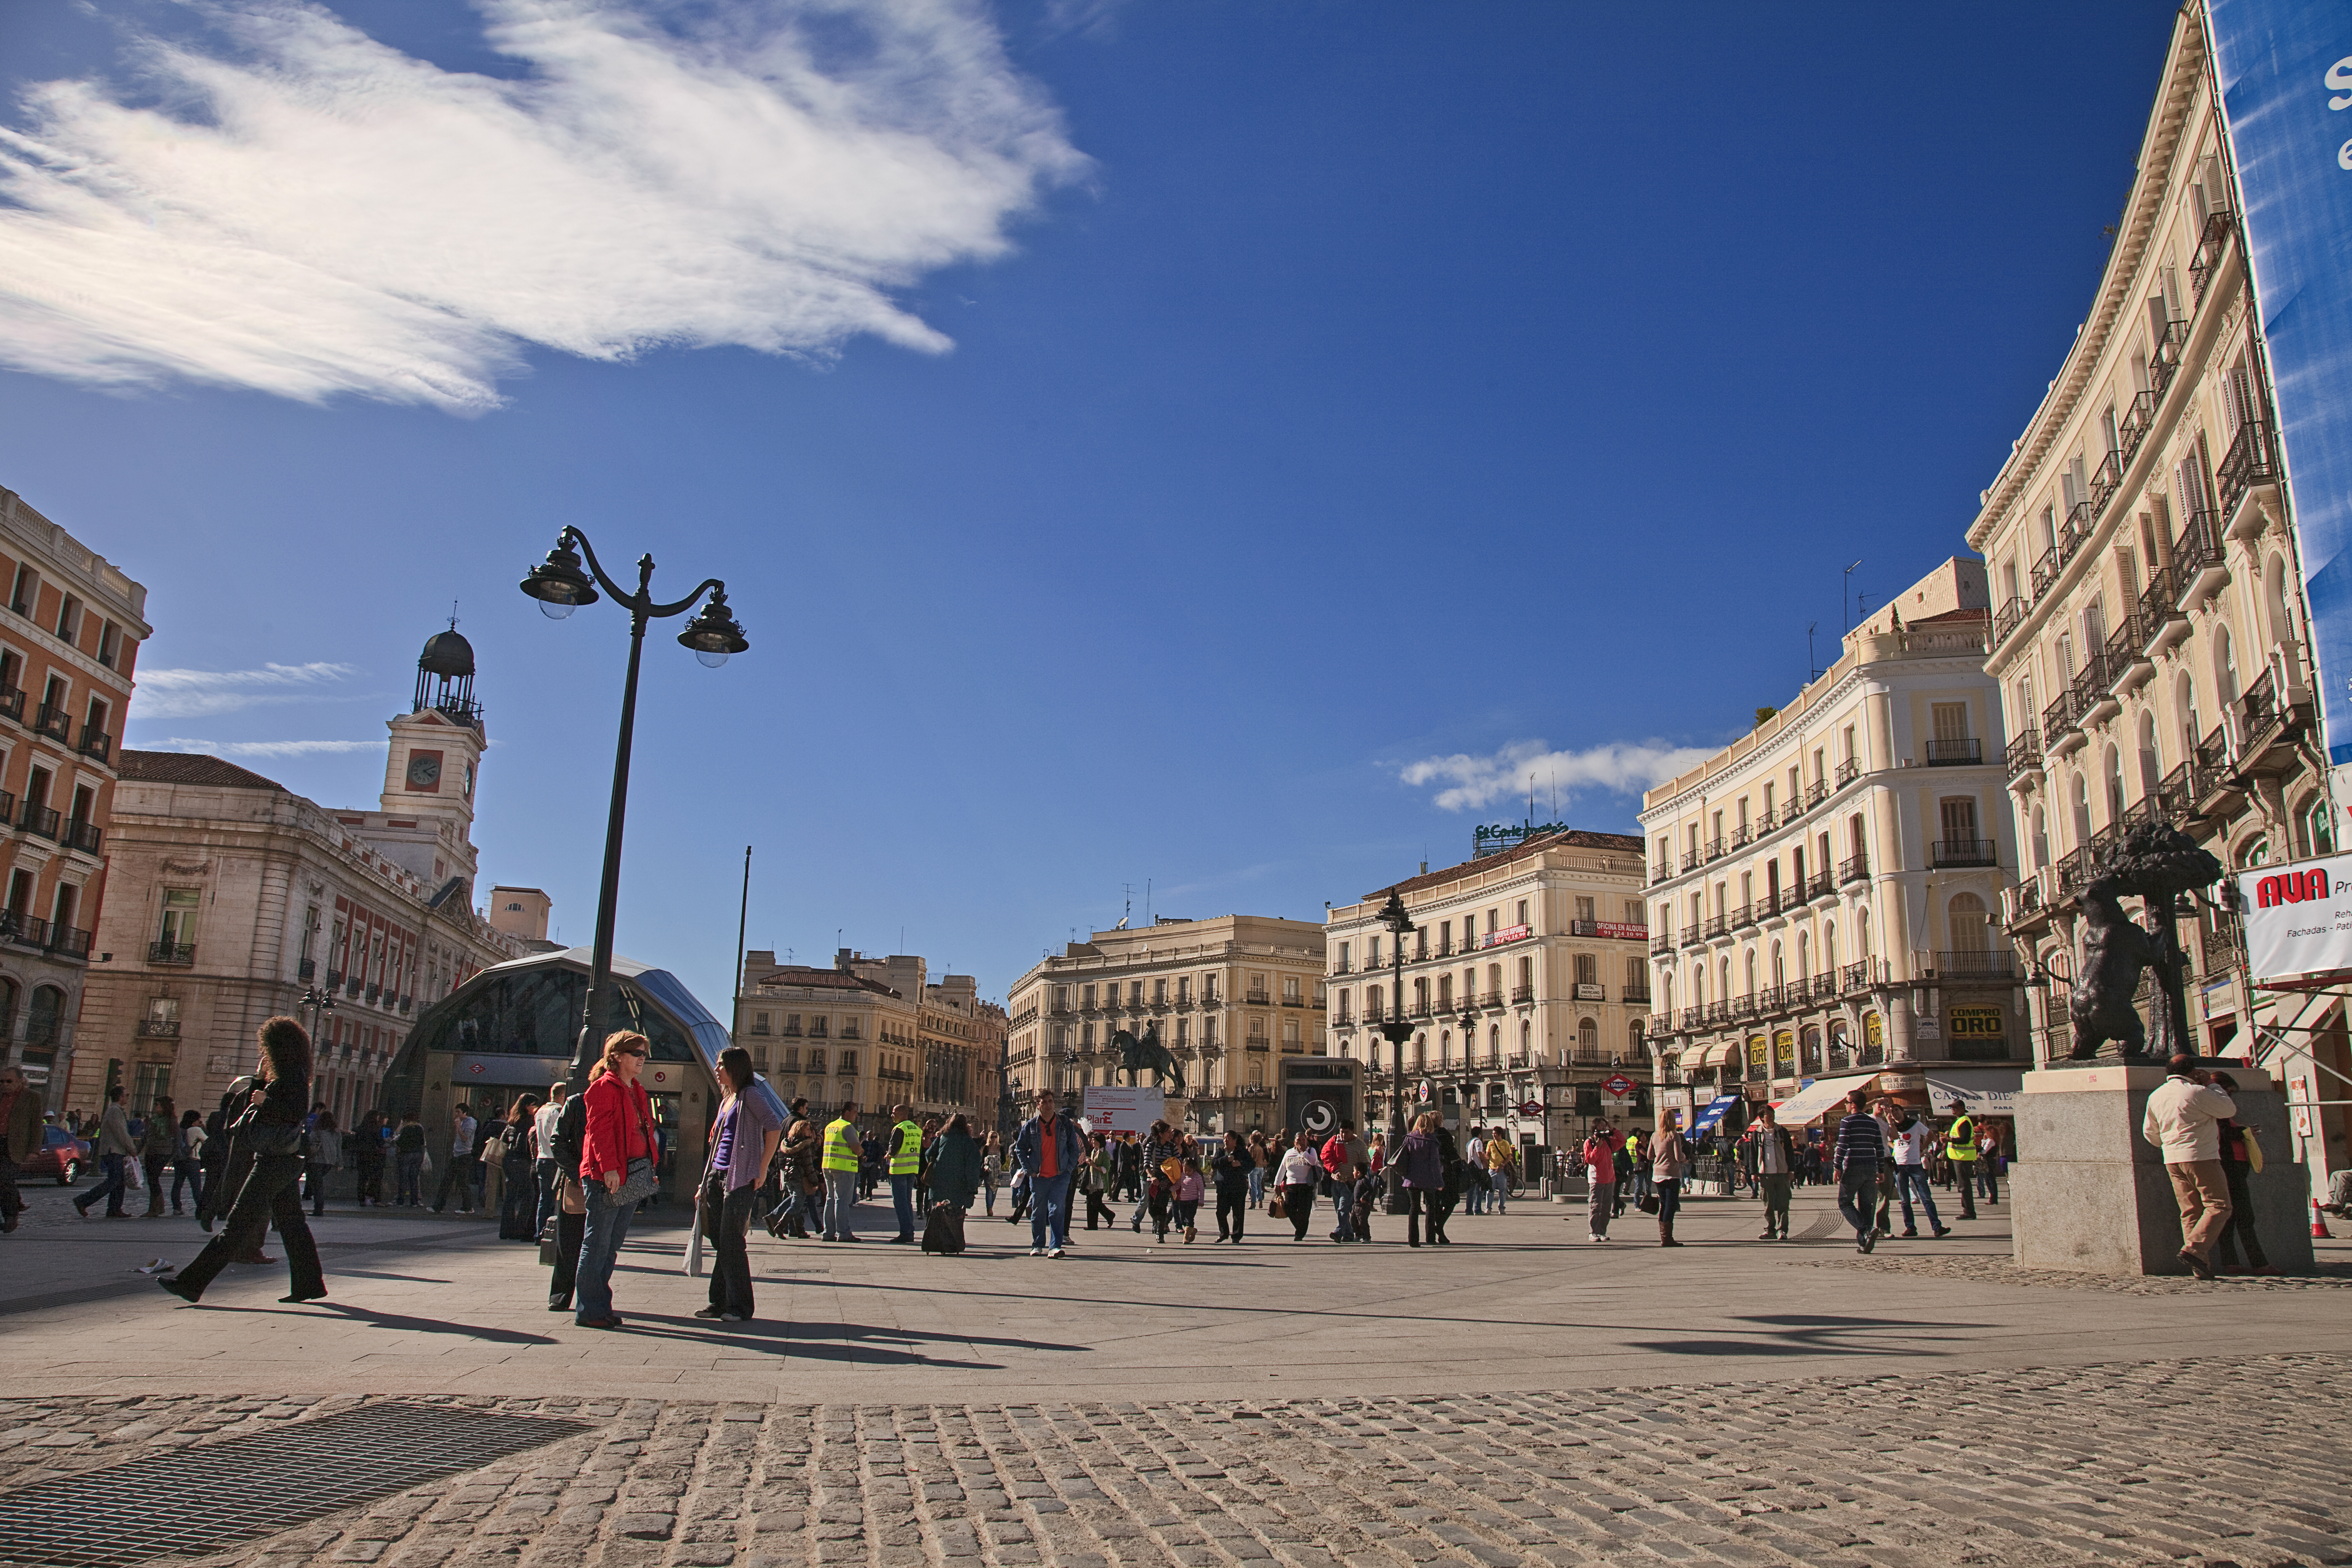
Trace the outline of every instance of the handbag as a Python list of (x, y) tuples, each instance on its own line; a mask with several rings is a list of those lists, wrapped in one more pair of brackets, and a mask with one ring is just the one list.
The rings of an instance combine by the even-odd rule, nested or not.
[[(659, 1180), (650, 1157), (635, 1157), (627, 1160), (623, 1183), (611, 1198), (615, 1206), (631, 1206), (654, 1195), (658, 1189)], [(652, 1134), (641, 1111), (638, 1117), (641, 1131), (650, 1150), (655, 1144)]]
[(2257, 1174), (2264, 1169), (2264, 1156), (2254, 1129), (2246, 1127), (2241, 1129), (2249, 1172)]
[(539, 1237), (539, 1261), (542, 1267), (553, 1268), (560, 1259), (559, 1220), (551, 1215)]
[(1268, 1201), (1265, 1212), (1269, 1218), (1286, 1218), (1282, 1196), (1278, 1192)]
[(1643, 1194), (1637, 1200), (1637, 1205), (1643, 1212), (1653, 1215), (1658, 1214), (1661, 1206), (1660, 1199), (1654, 1192)]
[(698, 1216), (697, 1222), (691, 1228), (685, 1248), (682, 1262), (683, 1272), (692, 1278), (701, 1278), (705, 1275), (703, 1230)]
[(585, 1195), (577, 1175), (567, 1172), (558, 1180), (558, 1199), (560, 1211), (564, 1215), (581, 1215), (585, 1214)]
[(259, 1105), (245, 1111), (231, 1127), (231, 1131), (256, 1158), (290, 1156), (300, 1152), (306, 1140), (306, 1131), (301, 1123), (259, 1121)]

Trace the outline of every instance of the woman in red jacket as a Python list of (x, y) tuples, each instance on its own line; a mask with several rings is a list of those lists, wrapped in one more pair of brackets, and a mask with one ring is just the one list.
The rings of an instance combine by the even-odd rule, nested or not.
[(610, 1278), (634, 1208), (646, 1192), (629, 1190), (632, 1182), (644, 1188), (650, 1183), (655, 1155), (649, 1098), (638, 1080), (650, 1048), (646, 1036), (633, 1032), (616, 1032), (607, 1037), (603, 1060), (606, 1071), (585, 1090), (585, 1125), (580, 1176), (586, 1197), (586, 1213), (575, 1283), (576, 1321), (580, 1326), (608, 1330), (621, 1327), (624, 1321), (613, 1310)]

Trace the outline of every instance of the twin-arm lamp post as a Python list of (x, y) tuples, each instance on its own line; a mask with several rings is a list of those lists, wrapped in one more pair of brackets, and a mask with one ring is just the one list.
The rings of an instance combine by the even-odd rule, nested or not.
[(1419, 930), (1407, 912), (1400, 894), (1392, 889), (1377, 918), (1391, 934), (1392, 949), (1392, 983), (1389, 1005), (1381, 1025), (1382, 1035), (1391, 1045), (1392, 1058), (1392, 1084), (1391, 1130), (1384, 1167), (1386, 1210), (1391, 1215), (1407, 1212), (1411, 1199), (1402, 1187), (1402, 1158), (1407, 1130), (1404, 1080), (1404, 1047), (1414, 1033), (1402, 1001), (1402, 971), (1405, 937)]
[(625, 681), (588, 992), (583, 1011), (583, 1025), (568, 1077), (572, 1093), (583, 1091), (592, 1065), (602, 1052), (612, 1001), (612, 965), (620, 865), (642, 644), (648, 621), (682, 615), (710, 596), (676, 639), (707, 667), (717, 668), (750, 646), (727, 605), (723, 580), (708, 578), (683, 599), (665, 605), (649, 594), (655, 563), (649, 553), (639, 558), (637, 587), (631, 593), (602, 569), (584, 533), (567, 525), (543, 563), (533, 567), (519, 586), (551, 619), (562, 619), (599, 598), (598, 586), (631, 613), (631, 644)]

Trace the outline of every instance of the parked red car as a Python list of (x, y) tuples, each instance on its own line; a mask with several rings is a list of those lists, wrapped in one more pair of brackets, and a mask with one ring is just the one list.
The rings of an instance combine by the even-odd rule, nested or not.
[(54, 1177), (58, 1185), (72, 1185), (95, 1164), (92, 1143), (78, 1138), (63, 1127), (51, 1125), (44, 1127), (44, 1146), (18, 1164), (20, 1178), (28, 1180), (45, 1176)]

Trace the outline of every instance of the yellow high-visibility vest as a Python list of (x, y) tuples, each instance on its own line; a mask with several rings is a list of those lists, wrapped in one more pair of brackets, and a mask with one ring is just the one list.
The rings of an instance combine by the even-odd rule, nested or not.
[(859, 1168), (858, 1145), (856, 1124), (845, 1117), (831, 1123), (824, 1129), (824, 1168), (830, 1171), (855, 1173)]
[(894, 1151), (891, 1155), (888, 1169), (891, 1175), (914, 1175), (919, 1173), (920, 1163), (921, 1132), (919, 1125), (910, 1121), (902, 1121), (894, 1127)]
[(1978, 1159), (1977, 1132), (1973, 1120), (1963, 1114), (1955, 1120), (1948, 1131), (1946, 1140), (1946, 1153), (1950, 1160), (1959, 1163), (1973, 1163)]

